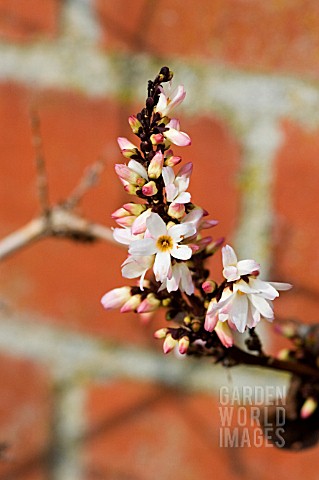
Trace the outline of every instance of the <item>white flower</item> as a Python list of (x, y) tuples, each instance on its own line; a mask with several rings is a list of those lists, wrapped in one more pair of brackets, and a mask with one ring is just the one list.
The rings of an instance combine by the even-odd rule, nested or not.
[(190, 176), (192, 172), (192, 164), (193, 163), (189, 162), (182, 167), (176, 176), (175, 176), (173, 168), (168, 166), (163, 168), (162, 173), (163, 178), (165, 186), (166, 197), (168, 202), (178, 203), (182, 204), (187, 203), (191, 201), (191, 197), (190, 193), (186, 192), (189, 185)]
[(171, 278), (165, 278), (159, 290), (160, 292), (166, 288), (168, 292), (175, 291), (179, 289), (184, 292), (188, 295), (192, 295), (194, 292), (194, 286), (190, 270), (184, 262), (176, 262), (172, 267), (172, 273)]
[(194, 226), (190, 224), (178, 224), (168, 227), (159, 215), (155, 213), (152, 213), (146, 221), (149, 237), (139, 240), (133, 241), (130, 246), (129, 253), (134, 256), (149, 256), (155, 254), (155, 258), (153, 268), (156, 280), (163, 282), (167, 277), (171, 277), (172, 273), (171, 264), (171, 256), (177, 259), (184, 260), (188, 260), (192, 255), (192, 251), (189, 246), (180, 244), (184, 239), (193, 235), (196, 230)]
[(171, 84), (169, 84), (168, 89), (168, 93), (166, 94), (162, 86), (161, 91), (158, 102), (154, 110), (155, 113), (159, 113), (163, 116), (167, 116), (173, 108), (177, 106), (185, 99), (186, 92), (182, 84), (178, 86), (175, 91), (171, 92)]
[(141, 290), (144, 291), (144, 280), (146, 272), (152, 267), (154, 260), (153, 255), (149, 256), (137, 256), (129, 255), (127, 259), (123, 262), (122, 267), (122, 276), (129, 279), (136, 278), (140, 277), (139, 285)]
[(208, 308), (205, 321), (205, 330), (212, 331), (216, 326), (218, 321), (223, 322), (227, 321), (231, 328), (235, 327), (239, 332), (243, 333), (247, 327), (250, 328), (255, 327), (262, 317), (272, 322), (274, 315), (271, 301), (280, 295), (277, 290), (289, 290), (292, 286), (286, 283), (277, 283), (263, 281), (255, 277), (259, 274), (260, 266), (253, 260), (244, 260), (238, 262), (235, 252), (231, 247), (227, 245), (222, 250), (224, 271), (223, 269), (223, 274), (227, 281), (232, 283), (224, 289), (220, 300), (212, 299)]
[(178, 146), (187, 146), (191, 145), (191, 140), (189, 136), (185, 132), (181, 132), (180, 129), (180, 124), (177, 118), (172, 118), (168, 124), (167, 123), (166, 127), (168, 130), (163, 131), (163, 135), (168, 142), (168, 145), (172, 143)]

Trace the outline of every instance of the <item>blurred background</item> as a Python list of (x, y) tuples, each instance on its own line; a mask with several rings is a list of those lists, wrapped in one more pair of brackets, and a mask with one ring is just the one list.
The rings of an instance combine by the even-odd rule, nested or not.
[[(161, 0), (116, 0), (0, 0), (0, 238), (4, 238), (40, 214), (34, 151), (30, 121), (30, 107), (38, 111), (51, 205), (67, 199), (89, 166), (102, 157), (106, 163), (98, 184), (87, 193), (76, 212), (95, 222), (114, 227), (110, 214), (128, 200), (114, 172), (114, 163), (123, 162), (115, 139), (120, 135), (132, 139), (126, 118), (142, 108), (148, 80), (154, 78), (163, 64), (175, 72), (174, 84), (184, 84), (188, 95), (176, 113), (183, 130), (192, 137), (192, 146), (174, 152), (195, 165), (190, 188), (193, 202), (207, 209), (220, 223), (212, 232), (215, 238), (225, 236), (243, 258), (256, 258), (262, 265), (263, 278), (294, 283), (293, 291), (282, 295), (275, 305), (278, 318), (293, 318), (309, 323), (317, 322), (317, 297), (319, 289), (318, 214), (319, 150), (319, 3), (315, 0)], [(124, 285), (119, 266), (126, 256), (124, 249), (107, 242), (87, 244), (57, 238), (41, 240), (1, 261), (0, 356), (0, 480), (15, 480), (209, 480), (214, 472), (221, 479), (269, 480), (276, 474), (280, 479), (317, 479), (317, 448), (297, 454), (265, 447), (221, 448), (219, 442), (220, 419), (218, 393), (220, 385), (281, 385), (287, 378), (246, 368), (224, 370), (207, 362), (162, 355), (160, 342), (154, 341), (152, 332), (166, 323), (161, 312), (149, 323), (142, 322), (137, 315), (103, 311), (99, 299), (109, 289)], [(275, 352), (280, 344), (269, 325), (261, 328), (267, 352)], [(219, 280), (221, 259), (218, 253), (211, 264), (213, 278)]]

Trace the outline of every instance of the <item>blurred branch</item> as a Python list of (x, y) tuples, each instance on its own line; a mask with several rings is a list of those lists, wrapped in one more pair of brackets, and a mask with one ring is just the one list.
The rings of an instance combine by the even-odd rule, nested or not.
[(36, 110), (33, 106), (30, 111), (32, 138), (35, 151), (35, 158), (38, 192), (41, 214), (14, 232), (10, 234), (0, 241), (0, 261), (25, 247), (44, 238), (53, 237), (67, 238), (74, 241), (85, 242), (92, 242), (100, 240), (109, 242), (119, 245), (115, 242), (111, 229), (100, 224), (95, 223), (81, 216), (72, 210), (76, 208), (84, 196), (98, 181), (105, 166), (105, 159), (101, 158), (86, 170), (78, 185), (64, 202), (60, 204), (51, 206), (49, 202), (48, 187), (48, 182), (41, 134), (39, 117)]

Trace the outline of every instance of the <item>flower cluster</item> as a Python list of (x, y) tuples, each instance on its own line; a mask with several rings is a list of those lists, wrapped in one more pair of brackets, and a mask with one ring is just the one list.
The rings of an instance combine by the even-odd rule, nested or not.
[(219, 285), (209, 278), (206, 261), (223, 244), (223, 239), (213, 240), (212, 236), (204, 236), (203, 231), (217, 224), (217, 220), (208, 220), (206, 210), (194, 204), (188, 190), (193, 167), (192, 163), (185, 163), (177, 172), (175, 168), (183, 160), (173, 152), (173, 146), (187, 146), (191, 144), (190, 136), (181, 131), (178, 119), (171, 116), (174, 110), (185, 98), (185, 88), (181, 85), (175, 90), (171, 89), (172, 72), (164, 66), (154, 81), (149, 81), (146, 105), (136, 116), (129, 117), (129, 125), (139, 140), (138, 146), (123, 137), (118, 138), (119, 147), (127, 163), (115, 164), (115, 170), (126, 192), (134, 197), (134, 201), (125, 204), (111, 215), (119, 226), (114, 229), (114, 239), (128, 247), (128, 255), (122, 266), (122, 276), (128, 279), (137, 279), (137, 286), (117, 288), (103, 295), (102, 304), (106, 309), (119, 308), (124, 312), (151, 313), (161, 307), (166, 308), (166, 319), (175, 321), (175, 325), (156, 331), (155, 337), (164, 339), (164, 353), (168, 352), (177, 347), (180, 353), (195, 353), (202, 348), (224, 350), (234, 344), (233, 331), (243, 332), (254, 328), (262, 318), (272, 321), (273, 315), (272, 301), (279, 295), (277, 291), (290, 289), (290, 284), (265, 282), (259, 279), (260, 267), (254, 260), (238, 260), (233, 249), (228, 244), (222, 248), (223, 271), (224, 281)]

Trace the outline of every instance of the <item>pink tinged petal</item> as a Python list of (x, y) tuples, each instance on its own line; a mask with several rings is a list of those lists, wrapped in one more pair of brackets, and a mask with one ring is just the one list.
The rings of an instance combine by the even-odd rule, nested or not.
[(217, 313), (213, 314), (207, 313), (205, 318), (204, 329), (207, 331), (212, 332), (216, 326), (218, 321), (218, 315)]
[(201, 229), (206, 229), (216, 226), (219, 222), (220, 221), (214, 220), (206, 220), (202, 222), (201, 221), (200, 228)]
[(163, 350), (165, 354), (171, 352), (178, 343), (178, 341), (172, 338), (171, 334), (168, 334), (165, 339), (164, 343), (163, 344)]
[(157, 281), (164, 281), (168, 276), (170, 271), (171, 263), (170, 253), (167, 251), (163, 251), (165, 252), (157, 252), (154, 263), (153, 268), (154, 274)]
[(242, 260), (237, 263), (237, 267), (238, 269), (239, 275), (244, 275), (251, 274), (255, 272), (259, 272), (260, 270), (260, 264), (259, 264), (253, 260), (249, 259), (245, 260)]
[(120, 179), (125, 181), (129, 183), (130, 184), (136, 184), (140, 176), (126, 165), (122, 164), (116, 164), (115, 166), (115, 170)]
[(227, 348), (232, 347), (234, 343), (233, 335), (231, 330), (226, 322), (218, 322), (215, 328), (215, 331), (223, 345)]
[(174, 258), (181, 260), (187, 260), (191, 258), (192, 254), (192, 250), (189, 246), (185, 245), (179, 245), (175, 244), (171, 250), (170, 253)]
[(126, 209), (122, 207), (121, 207), (111, 214), (111, 216), (113, 219), (117, 219), (132, 215)]
[(237, 264), (237, 257), (233, 249), (233, 248), (228, 245), (227, 245), (222, 248), (222, 260), (224, 268), (230, 266), (236, 266)]
[(224, 268), (222, 273), (223, 273), (224, 278), (225, 278), (229, 281), (235, 281), (239, 279), (240, 278), (240, 274), (239, 276), (237, 268), (236, 266), (229, 265)]
[(156, 194), (158, 191), (157, 187), (154, 181), (150, 181), (142, 187), (142, 193), (147, 196), (151, 196), (156, 195)]
[(232, 303), (232, 307), (230, 313), (230, 319), (240, 333), (244, 332), (247, 324), (248, 306), (248, 300), (246, 295), (236, 294), (234, 299)]
[(122, 307), (120, 311), (121, 313), (125, 313), (133, 311), (138, 307), (141, 302), (141, 295), (139, 294), (135, 295), (133, 295)]
[(185, 133), (171, 128), (169, 130), (164, 132), (164, 136), (172, 143), (178, 146), (187, 146), (191, 145), (191, 140), (189, 136)]
[(130, 160), (128, 164), (129, 169), (130, 169), (135, 172), (138, 176), (143, 178), (148, 181), (148, 177), (147, 172), (143, 165), (142, 165), (138, 162), (135, 160)]
[(163, 235), (167, 235), (167, 228), (165, 223), (161, 217), (156, 213), (151, 213), (151, 214), (147, 220), (146, 219), (146, 224), (149, 231), (151, 235), (155, 238), (157, 238)]
[(118, 137), (117, 141), (119, 146), (121, 150), (133, 150), (138, 148), (126, 138), (124, 137)]
[(134, 216), (129, 216), (125, 217), (116, 219), (117, 224), (123, 227), (131, 227), (134, 222), (136, 219), (136, 217)]
[(268, 320), (273, 320), (274, 316), (272, 305), (265, 299), (258, 295), (252, 294), (253, 295), (249, 295), (249, 299), (253, 305), (259, 312), (262, 316)]
[(146, 221), (152, 212), (151, 209), (148, 209), (145, 211), (137, 217), (132, 225), (132, 232), (134, 235), (139, 234), (145, 232), (146, 228)]
[(120, 307), (127, 301), (131, 298), (131, 288), (126, 286), (114, 289), (108, 292), (102, 297), (101, 302), (104, 308), (108, 310), (109, 309), (119, 308)]
[(145, 238), (143, 239), (137, 240), (132, 242), (129, 249), (129, 254), (139, 256), (139, 255), (144, 256), (148, 256), (156, 253), (156, 246), (153, 238)]
[(177, 177), (184, 177), (184, 176), (189, 179), (190, 175), (191, 176), (193, 168), (193, 166), (192, 162), (188, 162), (180, 169), (177, 175)]

